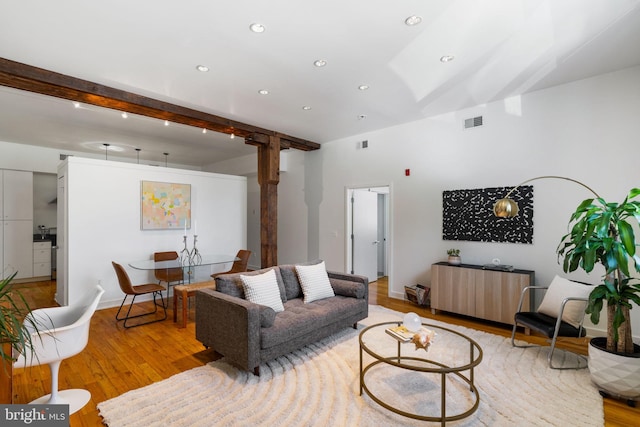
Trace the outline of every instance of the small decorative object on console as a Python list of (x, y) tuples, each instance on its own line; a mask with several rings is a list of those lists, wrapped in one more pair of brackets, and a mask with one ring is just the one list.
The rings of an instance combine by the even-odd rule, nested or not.
[(514, 270), (514, 268), (512, 265), (498, 264), (484, 264), (482, 267), (483, 269), (488, 270), (507, 271), (509, 272)]
[(459, 265), (461, 264), (460, 251), (461, 250), (453, 248), (447, 250), (448, 258), (448, 263), (451, 265)]

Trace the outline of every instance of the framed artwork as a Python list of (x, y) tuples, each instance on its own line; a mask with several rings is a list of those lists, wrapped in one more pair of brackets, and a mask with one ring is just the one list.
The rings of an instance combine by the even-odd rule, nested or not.
[(443, 191), (443, 240), (452, 240), (533, 244), (533, 186), (520, 186), (511, 194), (511, 198), (518, 203), (520, 211), (517, 217), (511, 218), (496, 218), (493, 213), (493, 204), (508, 193), (514, 187), (505, 187), (461, 190)]
[(168, 183), (149, 181), (141, 181), (141, 230), (186, 229), (191, 227), (191, 184)]

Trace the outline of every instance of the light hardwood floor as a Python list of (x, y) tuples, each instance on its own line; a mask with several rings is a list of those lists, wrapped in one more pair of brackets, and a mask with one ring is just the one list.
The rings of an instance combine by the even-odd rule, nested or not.
[[(125, 329), (115, 319), (116, 308), (98, 310), (92, 319), (89, 343), (83, 352), (63, 362), (60, 371), (60, 389), (83, 388), (91, 392), (92, 400), (70, 419), (70, 426), (101, 426), (102, 422), (96, 407), (98, 403), (132, 390), (160, 381), (180, 372), (205, 364), (216, 359), (215, 352), (204, 348), (194, 337), (193, 308), (190, 313), (190, 320), (186, 328), (180, 329), (172, 321), (172, 311), (168, 309), (168, 320), (135, 328)], [(504, 336), (510, 336), (510, 330), (507, 326), (464, 317), (439, 313), (434, 316), (429, 309), (418, 307), (410, 302), (389, 298), (387, 294), (387, 281), (382, 279), (370, 285), (370, 303), (379, 305), (402, 312), (413, 311), (424, 317), (431, 318)], [(48, 366), (14, 370), (13, 387), (13, 403), (25, 403), (50, 392), (50, 376)], [(604, 399), (606, 425), (610, 427), (640, 425), (640, 408), (630, 408), (623, 402), (611, 399)], [(20, 289), (32, 308), (54, 306), (55, 281), (20, 285)], [(581, 353), (586, 353), (586, 338), (559, 345)], [(543, 343), (541, 338), (519, 334), (518, 338)]]

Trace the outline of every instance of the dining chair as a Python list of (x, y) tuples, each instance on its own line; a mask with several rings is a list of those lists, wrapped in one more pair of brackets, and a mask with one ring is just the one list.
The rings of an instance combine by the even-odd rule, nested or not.
[[(97, 286), (90, 300), (85, 304), (80, 304), (72, 306), (53, 307), (34, 310), (29, 313), (23, 324), (31, 335), (31, 347), (23, 349), (21, 353), (14, 352), (14, 368), (22, 368), (48, 364), (51, 372), (51, 393), (34, 400), (30, 404), (69, 404), (69, 415), (77, 412), (89, 402), (91, 394), (88, 390), (80, 389), (70, 389), (59, 391), (58, 382), (59, 369), (62, 361), (78, 354), (85, 348), (88, 342), (90, 326), (90, 321), (104, 292), (101, 286)], [(30, 325), (36, 325), (37, 329)]]
[[(124, 320), (123, 327), (128, 328), (165, 320), (167, 317), (166, 306), (161, 292), (166, 289), (160, 284), (153, 283), (137, 285), (133, 285), (125, 269), (119, 263), (111, 262), (116, 272), (119, 284), (121, 289), (125, 295), (120, 307), (116, 315), (116, 321)], [(146, 295), (153, 294), (153, 298), (154, 310), (145, 312), (135, 315), (131, 315), (131, 310), (135, 302), (136, 297), (140, 295)], [(160, 298), (160, 305), (164, 312), (164, 317), (160, 318), (155, 318), (145, 322), (128, 325), (127, 322), (130, 319), (141, 317), (157, 313), (158, 305), (156, 298), (158, 295)], [(133, 297), (126, 313), (125, 317), (120, 317), (120, 313), (129, 295)]]
[(218, 272), (211, 275), (214, 278), (220, 275), (234, 273), (243, 272), (247, 271), (247, 267), (251, 253), (251, 251), (247, 250), (239, 250), (235, 258), (239, 258), (238, 260), (233, 262), (231, 269), (222, 272)]
[[(168, 303), (170, 292), (170, 288), (174, 282), (179, 284), (183, 283), (184, 277), (184, 273), (182, 267), (176, 267), (174, 268), (166, 268), (154, 270), (154, 275), (160, 285), (163, 281), (167, 283), (167, 303)], [(171, 261), (180, 259), (177, 251), (166, 251), (164, 252), (155, 252), (153, 255), (154, 262)]]

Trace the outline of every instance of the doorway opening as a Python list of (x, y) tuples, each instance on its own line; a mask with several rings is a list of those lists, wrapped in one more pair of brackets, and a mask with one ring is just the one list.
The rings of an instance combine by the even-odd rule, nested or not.
[(369, 282), (375, 282), (379, 277), (390, 276), (390, 250), (391, 245), (390, 214), (390, 204), (391, 190), (389, 185), (367, 187), (347, 188), (346, 195), (346, 218), (347, 230), (346, 237), (347, 271), (368, 277)]

